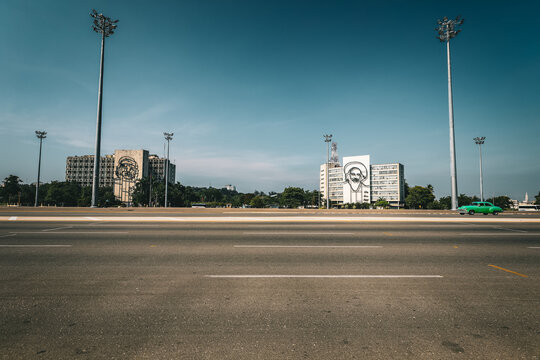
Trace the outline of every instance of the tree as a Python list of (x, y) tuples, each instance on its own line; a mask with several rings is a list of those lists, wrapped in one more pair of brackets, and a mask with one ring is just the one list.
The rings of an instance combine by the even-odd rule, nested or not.
[(253, 197), (251, 201), (250, 202), (250, 206), (254, 208), (265, 208), (268, 201), (268, 196), (264, 195), (258, 195), (254, 197)]
[(536, 205), (540, 205), (540, 193), (539, 191), (538, 195), (535, 196), (535, 201), (536, 199), (535, 203)]
[(387, 208), (390, 206), (389, 202), (384, 198), (379, 198), (374, 204), (375, 207), (381, 207), (386, 209)]
[(450, 210), (452, 206), (451, 203), (451, 197), (449, 196), (445, 196), (447, 197), (441, 197), (439, 200), (440, 209), (446, 210)]
[(281, 206), (288, 208), (297, 208), (305, 204), (305, 192), (302, 188), (294, 187), (286, 187), (280, 197), (281, 202)]
[(21, 186), (22, 180), (18, 176), (14, 175), (10, 175), (3, 180), (4, 187), (3, 185), (3, 195), (7, 203), (13, 202), (18, 202), (19, 195), (21, 191)]
[(512, 203), (511, 199), (507, 196), (497, 196), (493, 198), (486, 200), (488, 201), (499, 207), (503, 209), (507, 209), (511, 208), (513, 204)]
[(427, 187), (415, 186), (409, 189), (409, 193), (405, 200), (408, 207), (416, 209), (419, 208), (428, 208), (428, 205), (434, 201), (435, 197), (432, 191)]

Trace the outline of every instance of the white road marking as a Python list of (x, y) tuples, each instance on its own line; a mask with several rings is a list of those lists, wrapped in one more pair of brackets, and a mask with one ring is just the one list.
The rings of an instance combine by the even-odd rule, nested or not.
[(62, 231), (34, 232), (30, 231), (26, 232), (22, 231), (19, 231), (15, 233), (18, 234), (43, 234), (41, 235), (48, 234), (126, 234), (129, 232), (127, 231)]
[(492, 228), (499, 229), (509, 231), (516, 232), (518, 232), (525, 233), (529, 231), (521, 230), (513, 229), (501, 227), (499, 226), (494, 227)]
[(444, 278), (440, 275), (205, 275), (205, 277), (212, 278)]
[(366, 246), (356, 245), (234, 245), (235, 248), (382, 248), (382, 246), (372, 246), (364, 245)]
[(72, 226), (65, 226), (67, 227), (62, 227), (50, 229), (45, 229), (41, 231), (45, 232), (54, 231), (54, 230), (67, 229), (72, 228)]
[(540, 247), (529, 247), (527, 248), (534, 249), (540, 249)]
[(1, 235), (0, 238), (8, 237), (15, 236), (17, 235), (14, 233), (12, 234)]
[(20, 244), (22, 245), (0, 245), (0, 247), (18, 248), (20, 247), (24, 248), (29, 247), (67, 247), (72, 247), (72, 245), (26, 245)]
[(476, 233), (462, 233), (459, 235), (464, 236), (540, 236), (540, 233), (513, 233), (515, 232), (507, 233), (493, 232), (489, 232), (483, 233), (480, 232)]
[(481, 223), (485, 224), (502, 223), (540, 223), (540, 218), (511, 218), (499, 217), (481, 218), (439, 217), (433, 217), (375, 216), (274, 216), (260, 217), (226, 216), (161, 217), (115, 216), (103, 216), (99, 218), (93, 217), (69, 216), (30, 216), (16, 217), (0, 216), (0, 221), (16, 220), (19, 221), (74, 221), (78, 222), (85, 221), (138, 222), (192, 222), (196, 223), (203, 222), (228, 223), (265, 223), (288, 222), (296, 223), (301, 222), (318, 222), (331, 223), (342, 222), (354, 224), (363, 223), (402, 222), (425, 223)]
[(312, 232), (290, 231), (266, 231), (268, 232), (260, 231), (256, 231), (258, 232), (252, 231), (254, 232), (243, 232), (243, 235), (319, 235), (323, 236), (328, 235), (353, 235), (356, 233), (350, 232)]
[(16, 221), (18, 217), (16, 216), (11, 216), (10, 218), (9, 216), (9, 221)]

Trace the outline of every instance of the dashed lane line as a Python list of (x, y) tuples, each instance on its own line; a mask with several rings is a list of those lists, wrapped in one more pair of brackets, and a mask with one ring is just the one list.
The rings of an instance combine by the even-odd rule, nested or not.
[(444, 278), (440, 275), (275, 275), (269, 274), (271, 275), (205, 275), (205, 277), (210, 278), (234, 278), (238, 279), (247, 278), (350, 278), (414, 278)]
[(71, 226), (65, 226), (67, 227), (62, 227), (50, 229), (45, 229), (41, 231), (45, 232), (53, 231), (57, 230), (66, 229), (74, 228)]
[(382, 246), (356, 245), (234, 245), (235, 248), (382, 248)]
[(249, 232), (243, 232), (243, 235), (316, 235), (320, 236), (337, 235), (353, 235), (356, 233), (350, 232), (313, 232), (291, 231), (251, 231)]
[(86, 217), (84, 218), (89, 220), (96, 221), (101, 221), (101, 220), (100, 218), (92, 217)]
[(540, 233), (528, 233), (530, 232), (524, 233), (518, 233), (512, 232), (508, 233), (492, 232), (474, 232), (470, 233), (460, 233), (461, 236), (540, 236)]
[(126, 234), (130, 232), (126, 231), (50, 231), (46, 232), (40, 231), (18, 231), (12, 233), (17, 234), (39, 234), (43, 235), (48, 234)]
[(42, 247), (59, 248), (72, 247), (72, 245), (58, 245), (46, 244), (48, 245), (42, 244), (41, 245), (35, 244), (2, 244), (4, 245), (0, 245), (0, 247), (9, 248), (29, 248)]

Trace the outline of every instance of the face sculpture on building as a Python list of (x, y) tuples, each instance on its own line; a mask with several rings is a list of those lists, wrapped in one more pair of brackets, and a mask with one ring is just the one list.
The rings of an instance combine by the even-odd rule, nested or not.
[(344, 169), (345, 180), (350, 186), (352, 191), (356, 193), (360, 191), (361, 185), (365, 185), (364, 183), (367, 177), (368, 172), (366, 166), (362, 163), (357, 161), (353, 161), (346, 164), (343, 169)]
[(124, 181), (133, 181), (137, 178), (138, 172), (138, 167), (137, 162), (133, 158), (125, 156), (125, 157), (120, 158), (116, 169), (116, 176)]

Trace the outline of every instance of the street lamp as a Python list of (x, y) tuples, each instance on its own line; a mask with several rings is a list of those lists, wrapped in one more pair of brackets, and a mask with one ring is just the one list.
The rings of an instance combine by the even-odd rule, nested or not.
[(116, 24), (119, 20), (111, 20), (111, 18), (105, 16), (93, 9), (90, 15), (93, 19), (94, 17), (92, 29), (101, 35), (101, 47), (100, 72), (98, 94), (98, 102), (97, 117), (96, 134), (95, 151), (93, 177), (91, 207), (96, 207), (97, 205), (98, 190), (99, 184), (100, 162), (101, 129), (102, 111), (103, 78), (104, 57), (105, 43), (105, 38), (113, 34), (117, 26)]
[(481, 145), (484, 144), (486, 137), (475, 137), (477, 138), (473, 138), (473, 139), (478, 146), (479, 150), (479, 155), (480, 175), (480, 197), (481, 201), (484, 201), (483, 192), (483, 181), (482, 162), (482, 156)]
[(327, 144), (327, 153), (326, 172), (326, 201), (327, 205), (326, 208), (329, 209), (329, 151), (330, 143), (332, 138), (332, 134), (329, 135), (324, 135), (322, 136), (326, 139), (324, 140)]
[(164, 132), (165, 139), (167, 140), (167, 156), (165, 170), (165, 208), (167, 207), (168, 197), (168, 193), (169, 163), (169, 146), (170, 140), (172, 140), (173, 133), (170, 133)]
[(38, 205), (38, 195), (39, 191), (40, 175), (41, 158), (42, 148), (42, 140), (47, 137), (46, 136), (47, 132), (43, 131), (35, 131), (35, 133), (40, 142), (39, 156), (38, 165), (38, 172), (36, 188), (35, 203), (35, 207), (39, 206)]
[(451, 20), (446, 17), (437, 21), (438, 25), (435, 29), (438, 33), (437, 38), (442, 42), (446, 42), (447, 48), (448, 85), (449, 118), (450, 136), (451, 184), (452, 210), (456, 210), (458, 205), (457, 194), (457, 173), (455, 157), (454, 121), (453, 110), (452, 87), (450, 52), (450, 39), (456, 37), (461, 30), (456, 28), (464, 23), (463, 22), (459, 15), (455, 20)]

